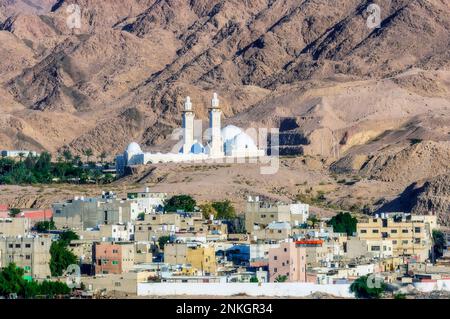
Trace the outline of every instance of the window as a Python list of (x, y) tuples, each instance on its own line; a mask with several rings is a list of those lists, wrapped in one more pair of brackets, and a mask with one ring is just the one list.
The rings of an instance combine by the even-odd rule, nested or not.
[(120, 287), (121, 286), (121, 282), (115, 282), (115, 287)]
[(404, 240), (403, 239), (402, 244), (408, 244), (408, 240)]
[(277, 272), (277, 268), (274, 268), (274, 272), (276, 273)]
[(402, 229), (402, 233), (408, 233), (408, 229)]
[(421, 241), (420, 238), (415, 238), (414, 242), (416, 243), (414, 244), (420, 244)]
[(31, 259), (31, 255), (26, 255), (25, 258), (26, 256), (26, 260), (30, 260)]
[(392, 242), (393, 244), (397, 244), (397, 240), (393, 240)]
[(371, 249), (371, 251), (380, 251), (380, 246), (372, 246)]
[(26, 249), (27, 248), (31, 248), (31, 244), (25, 244)]
[(368, 232), (367, 231), (366, 229), (362, 229), (361, 228), (360, 233), (364, 234)]
[(287, 248), (284, 248), (284, 252), (287, 252)]
[(13, 244), (9, 244), (8, 246), (9, 248), (13, 248)]
[(112, 263), (112, 265), (118, 265), (118, 261), (113, 260)]
[(118, 250), (117, 249), (113, 249), (112, 253), (113, 252), (115, 254), (119, 253), (118, 252)]
[(391, 233), (394, 233), (392, 234), (397, 233), (397, 229), (391, 229)]
[(379, 233), (379, 230), (378, 229), (374, 229), (373, 228), (372, 233)]
[(275, 218), (274, 217), (273, 213), (271, 216), (270, 214), (271, 218)]
[(421, 228), (419, 227), (415, 227), (415, 233), (420, 233), (421, 232)]
[(277, 260), (277, 256), (274, 256), (274, 260)]
[(15, 248), (21, 248), (21, 244), (15, 244)]

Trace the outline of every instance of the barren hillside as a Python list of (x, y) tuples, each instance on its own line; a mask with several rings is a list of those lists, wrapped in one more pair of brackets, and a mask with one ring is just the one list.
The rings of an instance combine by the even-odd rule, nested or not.
[[(251, 1), (229, 0), (41, 0), (0, 0), (0, 108), (0, 148), (47, 150), (54, 153), (66, 146), (76, 153), (91, 147), (97, 155), (106, 150), (111, 157), (124, 149), (129, 142), (137, 141), (147, 150), (170, 149), (172, 129), (180, 126), (182, 102), (186, 94), (191, 96), (197, 117), (207, 121), (207, 109), (212, 92), (219, 92), (225, 117), (224, 122), (244, 127), (275, 127), (280, 129), (281, 155), (311, 155), (331, 167), (333, 174), (349, 175), (356, 174), (371, 183), (389, 183), (393, 187), (384, 195), (393, 196), (415, 181), (433, 178), (448, 171), (450, 133), (450, 2), (443, 0), (375, 0), (381, 9), (381, 23), (379, 29), (367, 26), (369, 0), (259, 0)], [(67, 24), (67, 6), (75, 3), (81, 7), (81, 29), (70, 29)], [(325, 169), (320, 172), (325, 180), (329, 172)]]

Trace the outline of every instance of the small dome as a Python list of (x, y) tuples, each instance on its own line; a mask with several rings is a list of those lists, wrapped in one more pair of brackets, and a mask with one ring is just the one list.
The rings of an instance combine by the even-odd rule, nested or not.
[(197, 142), (195, 142), (192, 146), (190, 152), (193, 154), (200, 154), (204, 153), (204, 149), (203, 145)]
[(225, 142), (232, 139), (243, 131), (239, 128), (233, 125), (229, 125), (225, 127), (221, 130), (222, 140)]
[(132, 154), (136, 154), (143, 153), (140, 147), (136, 142), (133, 142), (129, 144), (126, 150), (127, 153)]
[(243, 132), (239, 134), (233, 139), (233, 145), (234, 149), (241, 151), (246, 150), (257, 150), (255, 143), (251, 137), (247, 134)]

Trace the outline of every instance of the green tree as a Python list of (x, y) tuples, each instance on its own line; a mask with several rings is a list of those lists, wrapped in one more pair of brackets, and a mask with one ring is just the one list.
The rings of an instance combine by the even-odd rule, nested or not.
[(176, 195), (167, 200), (165, 204), (165, 211), (168, 212), (176, 212), (179, 210), (181, 210), (185, 212), (193, 212), (195, 208), (196, 204), (196, 202), (191, 196), (187, 195)]
[(23, 296), (25, 291), (26, 281), (23, 277), (24, 275), (24, 269), (17, 267), (15, 263), (11, 263), (0, 272), (0, 296), (6, 296), (10, 294), (16, 294), (19, 296)]
[(10, 294), (17, 294), (18, 297), (31, 298), (41, 295), (51, 297), (58, 295), (65, 295), (70, 294), (71, 290), (65, 283), (46, 281), (39, 283), (33, 280), (29, 281), (24, 279), (24, 270), (18, 267), (13, 263), (11, 263), (0, 272), (0, 296), (7, 296)]
[(218, 219), (229, 220), (236, 218), (236, 213), (234, 208), (229, 200), (227, 200), (223, 201), (213, 202), (212, 206), (217, 212), (217, 217)]
[(107, 154), (104, 150), (100, 155), (101, 163), (103, 164), (106, 158), (107, 158)]
[(211, 203), (206, 203), (199, 206), (199, 207), (203, 215), (204, 219), (209, 219), (211, 215), (213, 215), (215, 219), (217, 216), (217, 212), (214, 208)]
[(333, 231), (336, 232), (341, 233), (345, 233), (350, 236), (351, 235), (356, 231), (357, 219), (353, 217), (350, 213), (346, 212), (345, 213), (341, 212), (340, 213), (332, 217), (328, 223), (328, 225), (333, 227)]
[(276, 277), (275, 282), (286, 282), (288, 279), (289, 278), (285, 275), (278, 275), (280, 276)]
[(49, 220), (51, 221), (40, 221), (35, 224), (35, 228), (37, 232), (46, 232), (50, 230), (54, 230), (56, 229), (55, 224), (53, 220)]
[(137, 219), (141, 221), (143, 221), (145, 218), (145, 214), (146, 213), (142, 212), (138, 214)]
[(67, 230), (67, 231), (62, 232), (59, 237), (59, 241), (63, 241), (66, 246), (73, 240), (79, 240), (79, 236), (75, 232), (71, 230)]
[(76, 256), (72, 252), (67, 249), (67, 247), (71, 241), (79, 239), (79, 235), (70, 230), (64, 232), (60, 234), (59, 240), (53, 242), (50, 248), (50, 253), (51, 257), (50, 264), (50, 268), (52, 276), (61, 276), (70, 264), (78, 264), (78, 260)]
[(93, 152), (91, 148), (89, 148), (84, 150), (83, 151), (83, 155), (86, 156), (86, 162), (89, 163), (89, 160), (90, 158), (93, 154)]
[(160, 249), (160, 250), (164, 250), (164, 246), (170, 241), (170, 236), (163, 236), (159, 237), (158, 241), (158, 245)]
[(433, 245), (434, 259), (442, 257), (444, 250), (446, 246), (446, 241), (445, 236), (443, 232), (439, 230), (433, 230), (432, 234), (433, 240)]
[(73, 160), (73, 156), (70, 150), (66, 149), (62, 153), (66, 163), (67, 163)]
[(387, 285), (383, 282), (379, 282), (379, 286), (371, 287), (369, 287), (368, 283), (371, 279), (367, 276), (362, 276), (357, 279), (352, 283), (350, 287), (350, 291), (354, 293), (357, 298), (376, 299), (380, 298), (381, 294), (386, 291), (387, 287)]
[(71, 252), (67, 248), (67, 244), (63, 241), (56, 241), (52, 243), (50, 249), (50, 253), (51, 257), (50, 264), (51, 275), (56, 277), (62, 275), (69, 265), (78, 264), (78, 260), (76, 256)]
[(9, 211), (9, 216), (13, 218), (20, 214), (21, 212), (21, 210), (17, 208), (11, 208)]
[(250, 282), (253, 283), (259, 283), (259, 281), (257, 277), (255, 276), (254, 276), (250, 278)]

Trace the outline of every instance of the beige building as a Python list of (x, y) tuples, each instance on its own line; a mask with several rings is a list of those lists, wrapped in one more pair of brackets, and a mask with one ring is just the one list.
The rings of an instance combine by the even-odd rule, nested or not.
[(136, 242), (135, 245), (135, 264), (152, 263), (153, 260), (153, 256), (150, 243), (142, 243)]
[(370, 241), (377, 241), (388, 240), (392, 241), (393, 256), (414, 257), (421, 261), (427, 260), (432, 247), (432, 230), (438, 227), (436, 215), (421, 215), (397, 214), (393, 213), (391, 214), (384, 214), (380, 217), (371, 218), (365, 222), (357, 224), (357, 235), (359, 239)]
[(137, 284), (143, 282), (147, 282), (149, 278), (155, 275), (151, 272), (145, 271), (141, 271), (137, 272), (133, 271), (128, 273), (118, 274), (107, 274), (97, 275), (93, 277), (82, 277), (81, 281), (86, 287), (88, 291), (99, 292), (104, 291), (110, 294), (114, 295), (114, 293), (130, 295), (137, 295)]
[(380, 259), (389, 258), (393, 256), (393, 249), (394, 251), (393, 241), (388, 239), (374, 240), (364, 240), (354, 237), (350, 237), (347, 241), (345, 245), (345, 257), (351, 259), (362, 257), (375, 257)]
[(189, 264), (201, 273), (205, 275), (216, 274), (217, 270), (217, 265), (214, 247), (197, 243), (167, 243), (164, 248), (164, 262), (173, 265), (182, 265)]
[(31, 224), (30, 219), (26, 218), (0, 218), (0, 236), (25, 236), (29, 234), (31, 228)]
[(25, 237), (20, 236), (16, 237), (0, 237), (0, 268), (7, 267), (10, 263), (14, 263), (19, 267), (25, 269), (25, 277), (27, 280), (36, 279), (45, 279), (51, 275), (49, 265), (51, 256), (50, 255), (51, 238), (45, 237)]
[(254, 230), (251, 237), (252, 241), (256, 242), (260, 241), (265, 242), (271, 242), (284, 241), (292, 235), (292, 231), (290, 223), (286, 222), (272, 222), (266, 227), (262, 229)]
[(124, 200), (116, 197), (114, 193), (108, 192), (97, 198), (92, 198), (76, 197), (63, 203), (56, 203), (52, 205), (53, 215), (53, 219), (57, 228), (62, 229), (69, 228), (73, 230), (84, 230), (88, 228), (94, 228), (100, 225), (123, 224), (130, 222), (134, 222), (141, 211), (137, 202), (133, 200)]
[(255, 227), (261, 229), (266, 227), (273, 222), (287, 222), (294, 226), (300, 225), (306, 223), (307, 219), (309, 216), (309, 205), (301, 203), (286, 204), (282, 203), (274, 203), (276, 204), (260, 201), (258, 197), (253, 198), (249, 196), (245, 212), (245, 226), (247, 233), (252, 233)]

